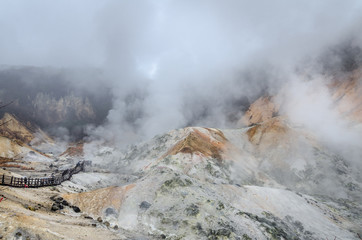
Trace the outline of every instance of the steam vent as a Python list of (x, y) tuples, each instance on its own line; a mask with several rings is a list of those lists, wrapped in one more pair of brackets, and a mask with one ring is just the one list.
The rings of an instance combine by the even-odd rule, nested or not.
[(209, 0), (189, 1), (127, 0), (19, 1), (3, 0), (0, 6), (0, 240), (230, 240), (362, 240), (362, 73), (361, 0), (278, 1)]

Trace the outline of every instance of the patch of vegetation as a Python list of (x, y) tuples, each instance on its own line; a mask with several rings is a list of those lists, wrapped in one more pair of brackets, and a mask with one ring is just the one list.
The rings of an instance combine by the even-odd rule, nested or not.
[(152, 210), (152, 212), (151, 210), (149, 214), (152, 216), (154, 216), (158, 218), (163, 218), (164, 216), (165, 215), (161, 212), (155, 211), (157, 210)]
[(214, 159), (209, 160), (204, 168), (211, 176), (215, 178), (224, 179), (228, 182), (230, 183), (231, 182), (230, 177), (230, 172), (229, 168), (230, 166), (221, 162), (217, 159), (214, 158)]
[(335, 212), (338, 212), (339, 214), (343, 214), (343, 216), (353, 221), (359, 219), (362, 214), (362, 209), (358, 202), (350, 201), (352, 200), (342, 198), (336, 199), (330, 198), (323, 196), (323, 198), (320, 198), (320, 201), (324, 202), (327, 206)]
[(243, 233), (242, 240), (251, 240), (253, 239), (246, 234), (244, 234)]
[(188, 216), (196, 216), (199, 212), (199, 207), (197, 205), (193, 204), (192, 204), (186, 208), (185, 211)]
[(210, 240), (230, 239), (236, 239), (232, 236), (235, 236), (235, 228), (228, 223), (226, 223), (221, 220), (216, 223), (220, 226), (218, 227), (214, 226), (214, 228), (204, 229), (203, 228), (201, 224), (202, 223), (197, 223), (196, 225), (191, 228), (196, 231), (197, 231), (198, 235), (203, 236)]
[(182, 179), (179, 177), (175, 177), (169, 180), (165, 181), (161, 188), (163, 189), (172, 188), (180, 187), (184, 187), (192, 185), (192, 182), (188, 179)]
[(273, 216), (271, 213), (264, 211), (263, 210), (262, 215), (263, 215), (267, 218), (272, 218)]
[(351, 182), (350, 182), (346, 184), (346, 188), (350, 191), (354, 191), (359, 189), (357, 184), (355, 184)]
[(272, 240), (284, 239), (289, 240), (296, 240), (299, 238), (289, 238), (287, 234), (283, 229), (276, 227), (272, 227), (266, 226), (262, 224), (263, 227), (265, 227), (265, 231), (270, 234)]
[(163, 162), (167, 165), (169, 165), (170, 164), (172, 159), (171, 160), (171, 156), (166, 156), (163, 160)]
[(225, 208), (224, 204), (220, 201), (219, 201), (217, 206), (216, 209), (220, 211), (221, 210), (225, 209)]
[(208, 239), (213, 240), (223, 239), (223, 238), (227, 237), (228, 240), (233, 232), (229, 229), (225, 228), (220, 228), (222, 229), (215, 230), (209, 229), (208, 233), (207, 234)]
[(205, 167), (206, 170), (212, 175), (213, 175), (213, 168), (211, 163), (209, 161)]
[(297, 221), (293, 221), (292, 217), (288, 216), (285, 218), (288, 224), (279, 218), (268, 212), (261, 213), (266, 217), (261, 217), (257, 215), (251, 213), (239, 211), (235, 214), (245, 216), (250, 219), (256, 222), (260, 223), (260, 225), (264, 230), (267, 235), (267, 237), (273, 240), (285, 239), (286, 240), (296, 240), (301, 239), (300, 235), (302, 235), (308, 239), (313, 239), (311, 233), (307, 231), (304, 231), (304, 228), (301, 222)]

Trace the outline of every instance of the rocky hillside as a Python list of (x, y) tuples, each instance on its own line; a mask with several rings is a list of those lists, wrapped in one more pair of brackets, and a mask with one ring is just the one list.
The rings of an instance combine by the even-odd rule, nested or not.
[(23, 123), (18, 118), (11, 114), (5, 113), (2, 119), (0, 119), (0, 139), (1, 144), (0, 153), (2, 157), (9, 158), (23, 158), (29, 151), (38, 152), (31, 147), (43, 143), (53, 143), (54, 141), (43, 131), (29, 122)]
[(92, 106), (88, 98), (84, 98), (76, 96), (72, 93), (63, 97), (57, 99), (47, 94), (42, 93), (38, 93), (33, 100), (32, 104), (35, 110), (34, 116), (42, 116), (45, 122), (56, 124), (70, 119), (85, 120), (95, 120), (96, 115)]
[(16, 175), (19, 177), (26, 176), (45, 175), (43, 174), (52, 170), (48, 168), (54, 160), (52, 156), (51, 149), (57, 147), (53, 139), (38, 127), (30, 122), (23, 122), (15, 116), (6, 112), (0, 122), (0, 175), (4, 174), (8, 176)]
[(0, 80), (1, 84), (0, 99), (4, 102), (14, 102), (5, 108), (7, 112), (14, 114), (27, 121), (34, 122), (44, 129), (53, 129), (59, 127), (66, 127), (74, 137), (82, 137), (82, 128), (84, 124), (98, 124), (103, 122), (111, 106), (111, 98), (108, 89), (103, 85), (96, 86), (85, 84), (83, 79), (96, 79), (101, 78), (101, 74), (95, 69), (84, 69), (80, 71), (69, 69), (58, 69), (47, 67), (10, 67), (0, 66)]
[(54, 141), (42, 130), (38, 127), (29, 122), (24, 123), (21, 121), (14, 115), (7, 113), (6, 112), (1, 120), (0, 118), (0, 132), (1, 136), (6, 137), (12, 140), (17, 140), (27, 144), (33, 143), (48, 142)]
[[(222, 130), (203, 128), (189, 128), (173, 131), (165, 135), (157, 137), (150, 142), (130, 149), (118, 162), (118, 171), (127, 170), (135, 173), (136, 180), (121, 187), (100, 189), (88, 193), (63, 195), (70, 203), (78, 205), (94, 218), (100, 217), (112, 226), (121, 226), (130, 231), (153, 238), (180, 239), (252, 239), (323, 239), (327, 238), (356, 239), (359, 230), (361, 209), (360, 202), (361, 186), (352, 173), (351, 169), (343, 160), (318, 144), (312, 136), (290, 126), (282, 118), (278, 117), (252, 127), (236, 130)], [(100, 149), (94, 163), (107, 167), (107, 160), (114, 161), (114, 156)], [(298, 150), (300, 144), (309, 145), (312, 155), (304, 156), (302, 150)], [(325, 182), (332, 182), (341, 195), (335, 195)], [(105, 196), (113, 196), (105, 201), (97, 201)], [(112, 166), (114, 172), (116, 162)]]
[[(360, 235), (362, 188), (359, 171), (337, 151), (329, 147), (312, 131), (305, 126), (295, 123), (283, 112), (282, 92), (276, 97), (262, 97), (252, 104), (241, 121), (246, 127), (238, 129), (185, 128), (156, 137), (150, 142), (131, 147), (127, 152), (118, 152), (110, 147), (90, 148), (88, 152), (96, 153), (92, 160), (95, 166), (108, 169), (114, 172), (134, 172), (131, 183), (124, 182), (122, 187), (99, 189), (86, 194), (77, 194), (63, 195), (66, 199), (84, 209), (91, 209), (87, 213), (96, 218), (100, 217), (112, 226), (121, 226), (130, 231), (152, 238), (183, 239), (316, 239), (358, 239)], [(360, 69), (342, 79), (333, 78), (330, 85), (326, 86), (336, 104), (333, 109), (344, 118), (355, 123), (350, 128), (360, 132), (358, 117), (359, 113)], [(100, 198), (105, 195), (111, 195), (113, 200), (98, 202), (96, 195)]]
[[(58, 239), (241, 239), (361, 239), (362, 211), (362, 182), (359, 166), (346, 154), (333, 147), (307, 124), (303, 125), (288, 115), (285, 107), (289, 104), (283, 101), (283, 90), (278, 95), (262, 97), (252, 104), (240, 122), (242, 127), (235, 129), (220, 129), (200, 127), (190, 127), (174, 130), (123, 150), (117, 148), (108, 143), (92, 142), (75, 144), (62, 154), (54, 157), (52, 164), (53, 169), (63, 169), (74, 161), (84, 158), (93, 162), (86, 172), (74, 175), (72, 179), (52, 188), (32, 189), (13, 189), (1, 186), (2, 195), (7, 199), (1, 203), (0, 230), (3, 238)], [(360, 105), (360, 69), (349, 75), (333, 79), (325, 86), (333, 101), (331, 111), (350, 124), (345, 129), (361, 136)]]

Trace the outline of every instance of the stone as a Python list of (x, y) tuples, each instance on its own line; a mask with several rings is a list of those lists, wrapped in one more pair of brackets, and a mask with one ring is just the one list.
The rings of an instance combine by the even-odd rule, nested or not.
[(145, 201), (141, 202), (141, 204), (139, 206), (140, 208), (145, 210), (149, 208), (151, 205), (151, 204), (146, 201)]
[(71, 207), (74, 211), (74, 212), (78, 213), (81, 212), (80, 208), (76, 206), (71, 206)]
[(31, 211), (36, 211), (38, 209), (32, 206), (28, 206), (28, 209)]
[(60, 209), (59, 205), (54, 203), (51, 208), (51, 211), (56, 211)]

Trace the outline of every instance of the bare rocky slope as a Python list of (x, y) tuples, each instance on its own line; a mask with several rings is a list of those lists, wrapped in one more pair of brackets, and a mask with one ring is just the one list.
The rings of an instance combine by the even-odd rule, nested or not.
[[(241, 239), (360, 239), (362, 222), (362, 183), (359, 166), (354, 164), (319, 138), (317, 134), (306, 127), (296, 123), (283, 113), (283, 94), (274, 97), (264, 96), (251, 105), (240, 123), (241, 127), (237, 129), (220, 129), (197, 127), (178, 129), (155, 137), (149, 141), (132, 146), (123, 151), (104, 143), (78, 143), (63, 153), (51, 157), (49, 163), (43, 164), (49, 168), (60, 169), (70, 166), (80, 159), (92, 160), (92, 166), (88, 166), (85, 172), (73, 176), (72, 180), (55, 187), (36, 189), (17, 189), (1, 186), (1, 194), (6, 200), (0, 201), (0, 235), (5, 239)], [(333, 110), (350, 122), (349, 129), (361, 136), (360, 102), (361, 78), (360, 69), (341, 79), (335, 79), (326, 87), (335, 101)], [(44, 166), (33, 164), (35, 172), (40, 172)], [(53, 209), (55, 203), (62, 208)], [(28, 161), (38, 161), (36, 157)]]
[(50, 156), (37, 149), (37, 147), (43, 144), (50, 145), (54, 145), (54, 140), (38, 127), (28, 122), (24, 123), (15, 116), (6, 112), (1, 120), (0, 118), (0, 158), (1, 156), (0, 167), (4, 168), (0, 170), (0, 174), (6, 167), (12, 171), (28, 170), (34, 167), (28, 160), (32, 159), (39, 159), (39, 161), (50, 161)]
[(0, 79), (1, 83), (0, 100), (5, 103), (12, 102), (4, 110), (26, 121), (34, 122), (45, 130), (51, 129), (53, 133), (57, 133), (56, 129), (60, 126), (67, 129), (76, 138), (83, 137), (82, 128), (83, 124), (100, 124), (105, 118), (111, 107), (111, 97), (108, 88), (103, 84), (95, 85), (86, 83), (85, 79), (94, 83), (96, 79), (102, 78), (102, 74), (99, 70), (88, 68), (79, 70), (63, 68), (20, 66), (0, 66)]
[[(113, 226), (117, 225), (151, 238), (186, 239), (277, 239), (323, 239), (327, 238), (348, 239), (357, 239), (360, 223), (360, 183), (350, 174), (351, 170), (341, 159), (317, 144), (310, 136), (304, 136), (304, 144), (309, 144), (315, 151), (314, 158), (305, 157), (306, 164), (295, 167), (295, 162), (291, 162), (291, 152), (296, 152), (295, 138), (300, 138), (300, 132), (296, 132), (278, 117), (259, 125), (237, 130), (222, 130), (203, 128), (189, 128), (177, 130), (156, 138), (151, 142), (131, 149), (119, 162), (119, 171), (126, 170), (135, 172), (136, 179), (121, 187), (98, 189), (89, 193), (64, 195), (65, 199), (79, 206), (96, 219), (99, 215)], [(324, 180), (332, 181), (339, 186), (343, 198), (329, 198), (334, 195), (324, 185)], [(98, 164), (103, 164), (108, 159), (113, 162), (112, 156), (101, 150), (98, 156), (99, 160)], [(113, 196), (105, 201), (98, 202), (105, 196)], [(302, 153), (295, 153), (294, 157), (303, 158)], [(323, 175), (325, 171), (330, 171), (331, 176)], [(284, 140), (275, 144), (275, 138)]]

